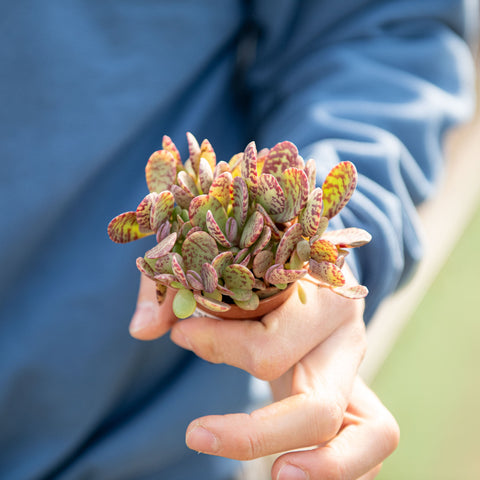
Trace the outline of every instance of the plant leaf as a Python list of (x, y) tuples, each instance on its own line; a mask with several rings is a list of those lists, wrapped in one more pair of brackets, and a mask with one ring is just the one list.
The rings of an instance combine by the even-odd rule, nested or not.
[(147, 185), (150, 192), (161, 192), (169, 189), (170, 187), (175, 181), (177, 171), (176, 166), (176, 161), (172, 154), (166, 150), (158, 150), (151, 155), (146, 165), (145, 172)]
[(169, 286), (173, 284), (175, 282), (176, 278), (174, 275), (170, 274), (159, 274), (155, 275), (154, 280), (158, 283), (165, 286)]
[(285, 208), (283, 212), (277, 215), (272, 215), (273, 220), (277, 222), (285, 222), (290, 221), (295, 218), (304, 207), (307, 201), (309, 189), (308, 186), (308, 180), (304, 171), (296, 168), (289, 168), (282, 173), (279, 181), (285, 196)]
[(285, 170), (293, 167), (297, 167), (297, 161), (298, 149), (294, 144), (288, 141), (284, 141), (275, 145), (269, 152), (264, 163), (262, 173), (267, 173), (279, 178)]
[(367, 231), (359, 228), (348, 228), (326, 232), (324, 233), (323, 238), (327, 239), (340, 248), (353, 248), (363, 246), (371, 241), (372, 237)]
[(254, 211), (252, 215), (248, 219), (244, 227), (240, 240), (240, 248), (247, 248), (253, 245), (260, 236), (263, 230), (264, 224), (264, 220), (262, 215), (258, 211)]
[(226, 287), (231, 290), (235, 289), (252, 290), (254, 282), (254, 277), (251, 271), (247, 268), (241, 265), (233, 264), (225, 267), (223, 274), (223, 278), (225, 282)]
[(232, 205), (233, 209), (233, 215), (237, 223), (238, 227), (242, 228), (246, 220), (247, 216), (249, 203), (248, 190), (247, 185), (245, 181), (242, 177), (235, 177), (233, 180), (233, 201)]
[(310, 249), (311, 249), (310, 245), (308, 241), (302, 239), (297, 243), (296, 247), (296, 251), (299, 258), (301, 262), (307, 262), (310, 258)]
[(225, 303), (211, 298), (207, 298), (198, 294), (194, 294), (194, 299), (195, 297), (196, 302), (204, 308), (209, 310), (213, 312), (225, 312), (230, 310), (231, 306)]
[(157, 201), (159, 193), (155, 192), (152, 192), (147, 195), (143, 199), (138, 206), (136, 210), (136, 217), (140, 232), (145, 233), (151, 233), (152, 231), (150, 221), (150, 214), (153, 204)]
[(310, 254), (311, 258), (317, 262), (322, 262), (324, 261), (334, 263), (337, 261), (338, 255), (338, 251), (336, 247), (333, 243), (328, 240), (321, 238), (312, 243), (310, 250)]
[[(218, 177), (224, 173), (231, 173), (230, 165), (224, 161), (221, 161), (216, 164), (214, 171), (214, 179), (218, 178)], [(233, 181), (233, 176), (232, 179)]]
[(199, 169), (198, 178), (201, 189), (203, 193), (208, 193), (211, 185), (213, 181), (213, 173), (212, 169), (207, 160), (201, 157), (199, 161)]
[(167, 254), (156, 259), (155, 266), (155, 271), (161, 274), (165, 273), (172, 274), (173, 274), (172, 264), (171, 259), (172, 261), (172, 256), (179, 255), (176, 253), (171, 252)]
[(303, 230), (301, 225), (299, 223), (295, 223), (288, 228), (285, 232), (279, 243), (276, 254), (275, 259), (275, 264), (284, 265), (288, 260), (290, 256), (295, 249), (297, 244), (302, 238), (302, 234)]
[(139, 239), (152, 234), (152, 232), (148, 233), (141, 232), (136, 216), (136, 212), (131, 211), (120, 214), (110, 221), (107, 230), (108, 235), (111, 240), (116, 243), (125, 243)]
[(181, 283), (182, 286), (186, 288), (190, 288), (183, 268), (180, 262), (180, 260), (179, 256), (174, 255), (171, 259), (171, 263), (173, 272), (177, 281)]
[(201, 270), (201, 276), (204, 287), (205, 292), (210, 293), (214, 292), (218, 284), (218, 278), (217, 273), (214, 267), (209, 263), (203, 263)]
[(332, 291), (346, 298), (353, 299), (360, 299), (365, 297), (369, 294), (367, 287), (360, 285), (354, 285), (352, 286), (345, 286), (333, 288)]
[(173, 233), (167, 236), (167, 237), (154, 247), (145, 253), (145, 259), (157, 259), (169, 253), (172, 249), (175, 244), (177, 237), (177, 233)]
[(181, 157), (179, 152), (176, 146), (169, 136), (165, 135), (164, 134), (162, 141), (162, 148), (170, 152), (174, 158), (176, 163), (177, 170), (182, 166)]
[(174, 197), (175, 201), (179, 206), (183, 208), (188, 209), (191, 201), (193, 199), (193, 195), (189, 193), (183, 189), (179, 186), (174, 184), (175, 185), (171, 185), (170, 190), (172, 193)]
[(341, 270), (333, 263), (327, 262), (328, 261), (316, 262), (315, 260), (311, 259), (309, 263), (309, 272), (313, 277), (334, 287), (342, 287), (345, 283), (345, 278)]
[(257, 204), (257, 211), (258, 211), (262, 214), (264, 218), (264, 222), (271, 230), (272, 237), (278, 240), (281, 236), (281, 234), (278, 228), (273, 220), (263, 207), (259, 204)]
[(305, 276), (308, 272), (304, 269), (293, 270), (285, 269), (280, 265), (274, 265), (268, 269), (265, 275), (265, 280), (269, 283), (275, 285), (287, 283), (292, 283), (296, 281)]
[(309, 192), (312, 192), (313, 190), (316, 186), (316, 163), (314, 159), (310, 159), (306, 162), (304, 170), (306, 174), (308, 180), (309, 186)]
[(249, 191), (249, 195), (252, 200), (256, 197), (258, 185), (257, 160), (257, 152), (255, 142), (251, 141), (247, 146), (244, 152), (244, 156), (241, 165), (241, 175), (245, 180)]
[(253, 246), (252, 252), (252, 255), (255, 255), (265, 248), (268, 244), (271, 238), (271, 231), (270, 227), (266, 226), (264, 226), (261, 234)]
[(174, 209), (174, 198), (173, 194), (169, 191), (163, 191), (159, 193), (155, 203), (152, 205), (150, 213), (150, 222), (151, 228), (155, 233), (162, 223), (170, 219)]
[(227, 220), (225, 227), (225, 233), (227, 238), (232, 245), (236, 243), (237, 241), (238, 227), (235, 218), (231, 217), (230, 216)]
[(189, 209), (189, 217), (193, 226), (197, 226), (204, 230), (207, 228), (206, 221), (207, 212), (210, 210), (218, 226), (223, 230), (225, 227), (227, 217), (225, 211), (219, 201), (215, 197), (211, 197), (208, 195), (201, 195), (196, 197), (191, 201)]
[(234, 257), (232, 253), (233, 252), (228, 251), (220, 253), (212, 260), (211, 264), (215, 269), (219, 278), (223, 276), (223, 272), (226, 266), (231, 265), (233, 262)]
[(154, 280), (155, 273), (151, 266), (146, 261), (143, 257), (138, 257), (136, 260), (136, 265), (139, 271), (151, 279)]
[(190, 175), (190, 174), (185, 171), (180, 171), (177, 176), (177, 183), (180, 188), (193, 197), (198, 195), (199, 193), (194, 180)]
[(193, 270), (189, 270), (186, 272), (186, 276), (187, 280), (190, 285), (194, 290), (198, 290), (200, 291), (204, 289), (204, 287), (202, 279), (200, 274)]
[(215, 220), (214, 216), (209, 209), (206, 216), (206, 226), (211, 236), (221, 245), (227, 248), (231, 247), (231, 244), (224, 234)]
[(323, 195), (324, 211), (323, 215), (329, 219), (338, 214), (347, 203), (351, 197), (355, 189), (357, 181), (357, 172), (353, 163), (345, 161), (338, 164), (330, 171), (322, 185)]
[(213, 181), (208, 191), (208, 195), (217, 199), (226, 210), (230, 202), (230, 188), (233, 181), (232, 175), (228, 172), (224, 172), (216, 177)]
[(200, 158), (204, 158), (208, 163), (209, 164), (212, 171), (213, 172), (216, 166), (216, 155), (212, 146), (208, 140), (204, 139), (200, 147)]
[(183, 319), (191, 316), (194, 312), (196, 308), (196, 301), (193, 292), (189, 290), (185, 289), (179, 289), (174, 298), (172, 306), (174, 314), (179, 318)]
[(285, 210), (285, 195), (276, 178), (272, 175), (263, 173), (259, 179), (258, 187), (257, 202), (263, 206), (268, 213), (273, 215), (280, 214)]
[(203, 263), (211, 263), (214, 258), (219, 254), (216, 242), (209, 234), (203, 231), (196, 231), (188, 236), (185, 240), (182, 246), (182, 256), (187, 270), (193, 270), (199, 272), (200, 274)]
[(189, 154), (189, 159), (191, 166), (197, 176), (199, 172), (200, 152), (201, 152), (200, 147), (195, 137), (190, 131), (186, 133), (187, 138)]
[(269, 267), (273, 264), (274, 259), (274, 255), (271, 251), (265, 250), (260, 252), (254, 257), (253, 262), (253, 271), (254, 275), (258, 278), (262, 278), (265, 274)]
[(252, 292), (252, 294), (248, 300), (247, 301), (243, 301), (234, 299), (235, 304), (244, 310), (253, 311), (257, 309), (260, 303), (259, 298), (257, 294)]
[(304, 235), (308, 237), (314, 236), (318, 229), (322, 215), (323, 206), (322, 197), (322, 192), (321, 188), (315, 188), (310, 194), (304, 209), (302, 211), (299, 216), (299, 222), (303, 228)]

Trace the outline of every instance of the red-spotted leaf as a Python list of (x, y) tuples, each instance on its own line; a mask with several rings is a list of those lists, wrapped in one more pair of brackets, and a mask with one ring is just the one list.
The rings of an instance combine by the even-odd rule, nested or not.
[(277, 144), (270, 150), (264, 163), (262, 173), (266, 173), (271, 174), (278, 178), (285, 170), (293, 167), (297, 167), (297, 161), (298, 149), (293, 143), (286, 141)]
[(189, 269), (186, 273), (186, 277), (188, 282), (192, 288), (192, 289), (197, 290), (203, 290), (204, 288), (203, 282), (200, 274), (195, 271)]
[(309, 263), (309, 273), (315, 278), (334, 287), (339, 287), (345, 285), (345, 278), (341, 270), (333, 263), (327, 262), (328, 261), (316, 262), (315, 260), (311, 259)]
[(303, 277), (308, 273), (307, 270), (301, 269), (295, 270), (291, 270), (285, 269), (281, 266), (277, 266), (276, 268), (270, 268), (267, 272), (265, 276), (266, 281), (273, 285), (289, 283), (293, 283)]
[(139, 271), (151, 279), (154, 280), (155, 272), (145, 259), (142, 257), (138, 257), (136, 260), (136, 265)]
[(174, 208), (174, 198), (173, 194), (169, 191), (161, 191), (158, 196), (155, 203), (152, 205), (150, 213), (150, 223), (152, 231), (157, 231), (161, 224), (169, 219), (173, 212)]
[(281, 232), (280, 231), (273, 220), (263, 207), (259, 204), (257, 204), (257, 210), (261, 213), (264, 218), (264, 223), (271, 229), (272, 237), (278, 240), (281, 236)]
[(148, 233), (141, 232), (136, 217), (136, 212), (130, 211), (132, 212), (126, 212), (119, 215), (110, 221), (107, 230), (108, 235), (111, 240), (116, 243), (125, 243), (139, 239), (152, 234), (152, 232)]
[(235, 154), (228, 162), (232, 176), (235, 170), (235, 169), (239, 168), (241, 163), (243, 159), (244, 153), (242, 152), (238, 152), (240, 153)]
[(208, 210), (206, 217), (206, 224), (208, 231), (213, 238), (221, 245), (227, 248), (231, 247), (231, 244), (224, 234), (215, 220), (210, 210)]
[(187, 138), (189, 154), (189, 160), (192, 168), (196, 175), (198, 175), (199, 171), (200, 152), (201, 152), (198, 142), (194, 136), (190, 131), (186, 133)]
[(194, 270), (200, 273), (202, 265), (205, 263), (211, 263), (214, 258), (218, 255), (218, 248), (215, 240), (207, 233), (203, 231), (196, 231), (188, 236), (185, 240), (182, 246), (182, 256), (187, 270)]
[(331, 242), (323, 238), (319, 239), (312, 243), (310, 250), (310, 254), (311, 258), (317, 262), (327, 262), (336, 263), (338, 256), (338, 252), (336, 246)]
[(217, 176), (216, 176), (211, 185), (208, 192), (208, 195), (217, 199), (226, 210), (228, 206), (230, 201), (230, 189), (233, 179), (231, 173), (225, 172)]
[(225, 282), (226, 287), (231, 290), (235, 289), (250, 290), (253, 288), (254, 281), (254, 277), (251, 271), (247, 268), (241, 265), (233, 264), (225, 267), (223, 274), (223, 278)]
[(327, 217), (323, 216), (322, 216), (320, 220), (320, 222), (317, 231), (315, 235), (318, 236), (322, 236), (326, 230), (328, 226), (329, 222)]
[(285, 195), (277, 180), (273, 175), (264, 173), (259, 177), (257, 198), (257, 202), (263, 206), (268, 213), (273, 215), (280, 214), (285, 210)]
[(226, 288), (226, 287), (220, 285), (220, 284), (218, 285), (217, 286), (217, 290), (223, 295), (229, 296), (233, 298), (234, 293), (231, 290)]
[(204, 231), (200, 228), (202, 227), (195, 226), (197, 227), (192, 227), (191, 224), (191, 222), (186, 222), (185, 226), (188, 226), (190, 223), (190, 228), (185, 236), (186, 237), (187, 237), (194, 233), (200, 231)]
[(296, 217), (304, 207), (307, 201), (309, 192), (308, 184), (308, 180), (304, 171), (296, 168), (291, 168), (284, 171), (280, 177), (279, 181), (285, 196), (285, 208), (283, 212), (277, 215), (272, 215), (273, 220), (277, 222), (285, 222), (290, 221)]
[(270, 267), (272, 266), (274, 259), (274, 255), (271, 251), (265, 250), (260, 252), (254, 257), (253, 262), (253, 271), (254, 275), (258, 278), (262, 278)]
[(365, 297), (369, 294), (367, 287), (360, 285), (355, 285), (351, 286), (347, 286), (337, 287), (332, 289), (334, 292), (346, 298), (353, 299), (360, 299)]
[(177, 237), (177, 233), (172, 233), (163, 240), (153, 248), (146, 252), (145, 257), (148, 259), (157, 259), (169, 253), (172, 249), (175, 244)]
[(316, 163), (314, 159), (310, 159), (306, 162), (304, 170), (306, 174), (308, 180), (309, 186), (309, 190), (311, 193), (316, 186)]
[(213, 312), (225, 312), (230, 310), (231, 306), (223, 302), (210, 298), (205, 297), (199, 294), (194, 294), (194, 297), (198, 305), (200, 305), (204, 308)]
[(181, 157), (179, 152), (176, 146), (169, 136), (165, 135), (163, 136), (162, 145), (163, 149), (169, 151), (173, 156), (175, 160), (177, 169), (182, 166)]
[(158, 197), (158, 192), (151, 192), (141, 201), (136, 210), (136, 216), (137, 222), (139, 226), (139, 230), (143, 233), (151, 233), (152, 231), (150, 221), (150, 214), (153, 204), (157, 201)]
[(233, 180), (233, 215), (239, 227), (243, 227), (247, 217), (249, 202), (248, 190), (247, 185), (245, 181), (242, 177), (235, 177)]
[(202, 157), (199, 162), (199, 169), (198, 178), (201, 189), (203, 193), (208, 193), (210, 187), (213, 181), (213, 171), (207, 160)]
[(224, 161), (221, 161), (216, 164), (214, 171), (214, 179), (215, 179), (224, 173), (231, 173), (231, 169), (229, 164)]
[(191, 196), (195, 196), (199, 194), (199, 193), (194, 180), (190, 174), (185, 171), (180, 171), (177, 176), (177, 182), (179, 187)]
[(234, 259), (233, 263), (235, 264), (239, 264), (242, 263), (249, 254), (249, 250), (248, 248), (244, 248), (240, 250), (239, 250), (235, 256)]
[(357, 172), (353, 163), (345, 161), (333, 167), (327, 176), (322, 186), (323, 196), (324, 211), (323, 215), (330, 219), (340, 212), (350, 199), (355, 189), (357, 181)]
[(170, 190), (172, 193), (174, 197), (175, 201), (179, 206), (183, 208), (188, 209), (191, 201), (194, 197), (192, 194), (183, 189), (179, 186), (174, 184), (175, 185), (171, 185)]
[(209, 164), (212, 171), (212, 173), (216, 166), (216, 155), (212, 146), (208, 140), (204, 139), (200, 147), (200, 158), (204, 158), (208, 163)]
[(205, 292), (210, 293), (214, 292), (218, 284), (218, 276), (216, 271), (214, 267), (209, 263), (203, 263), (201, 270), (201, 276), (204, 287)]
[(304, 235), (308, 237), (315, 235), (318, 229), (322, 215), (323, 206), (322, 197), (322, 192), (321, 188), (315, 188), (310, 194), (304, 209), (302, 211), (299, 216), (299, 222), (303, 228)]
[(157, 259), (155, 265), (155, 271), (162, 274), (163, 273), (173, 274), (172, 263), (171, 261), (173, 256), (179, 256), (179, 254), (171, 252)]
[(170, 274), (159, 274), (155, 275), (154, 280), (162, 285), (166, 286), (170, 286), (175, 280), (176, 282), (176, 278), (174, 275)]
[(158, 244), (159, 243), (168, 236), (171, 232), (171, 225), (169, 221), (166, 221), (161, 224), (157, 230), (156, 234), (156, 238)]
[(194, 198), (191, 202), (189, 208), (189, 217), (193, 226), (197, 226), (204, 230), (205, 230), (207, 226), (206, 222), (207, 212), (210, 210), (218, 225), (223, 231), (227, 219), (225, 210), (217, 199), (208, 195), (201, 195)]
[(271, 231), (270, 227), (266, 226), (264, 226), (262, 232), (260, 236), (253, 246), (252, 252), (252, 255), (255, 255), (265, 248), (268, 244), (271, 238)]
[(147, 185), (150, 192), (159, 192), (170, 189), (170, 187), (175, 181), (177, 171), (176, 166), (176, 161), (172, 153), (166, 150), (158, 150), (151, 155), (146, 165), (145, 172)]
[(234, 300), (235, 301), (240, 301), (244, 302), (248, 301), (251, 297), (253, 293), (253, 291), (252, 290), (242, 289), (232, 289), (232, 296), (231, 296)]
[(234, 259), (232, 252), (228, 251), (219, 254), (212, 260), (211, 264), (215, 269), (217, 273), (218, 277), (222, 277), (224, 269), (228, 266), (232, 264)]
[(301, 262), (307, 262), (310, 258), (310, 250), (311, 248), (309, 242), (306, 240), (301, 240), (297, 243), (296, 247), (296, 251), (299, 258)]
[(244, 310), (253, 311), (254, 311), (258, 308), (260, 301), (258, 295), (254, 293), (252, 293), (249, 299), (245, 301), (238, 300), (234, 298), (234, 300), (235, 304)]
[(242, 266), (248, 267), (251, 258), (251, 254), (249, 252), (240, 262), (234, 262), (239, 264), (240, 265), (244, 265)]
[(238, 228), (235, 218), (231, 217), (230, 216), (227, 220), (225, 227), (225, 233), (227, 238), (231, 244), (235, 244), (237, 242)]
[(244, 227), (240, 240), (240, 248), (247, 248), (253, 245), (260, 236), (263, 230), (264, 224), (264, 220), (262, 215), (256, 210), (248, 219)]
[(171, 260), (173, 273), (175, 276), (177, 281), (181, 283), (185, 288), (189, 288), (189, 285), (183, 268), (177, 256), (172, 256)]
[(250, 197), (252, 200), (256, 197), (258, 185), (257, 160), (257, 152), (255, 142), (251, 141), (247, 146), (244, 152), (244, 156), (243, 160), (241, 164), (241, 175), (245, 180), (250, 193)]
[(303, 230), (301, 224), (295, 223), (288, 228), (285, 232), (282, 238), (279, 243), (277, 250), (275, 259), (275, 263), (282, 265), (286, 263), (291, 255), (295, 249), (297, 244), (302, 238), (302, 234)]
[(367, 231), (359, 228), (352, 227), (343, 229), (326, 232), (324, 233), (323, 238), (327, 239), (329, 240), (340, 248), (353, 248), (363, 246), (371, 241), (372, 237)]

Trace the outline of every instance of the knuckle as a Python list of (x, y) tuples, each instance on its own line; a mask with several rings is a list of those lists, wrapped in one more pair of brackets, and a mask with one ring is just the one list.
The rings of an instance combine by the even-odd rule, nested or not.
[(330, 446), (325, 446), (327, 454), (323, 456), (322, 461), (322, 477), (326, 480), (347, 480), (347, 470), (346, 465), (341, 456)]
[(341, 402), (339, 398), (329, 398), (325, 395), (324, 397), (315, 399), (314, 402), (314, 411), (317, 413), (313, 419), (313, 426), (317, 432), (318, 442), (323, 442), (331, 440), (332, 438), (336, 436), (342, 425), (344, 413), (343, 403)]
[(276, 339), (268, 340), (263, 340), (255, 343), (250, 350), (249, 361), (249, 372), (255, 377), (261, 380), (267, 381), (271, 381), (275, 380), (285, 373), (289, 368), (289, 361), (284, 349), (281, 348)]

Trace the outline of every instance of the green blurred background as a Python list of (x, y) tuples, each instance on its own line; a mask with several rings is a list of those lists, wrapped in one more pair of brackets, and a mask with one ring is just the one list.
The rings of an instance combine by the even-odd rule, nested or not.
[[(373, 383), (373, 389), (395, 416), (401, 427), (401, 440), (397, 451), (384, 464), (378, 480), (480, 480), (480, 377), (479, 373), (480, 363), (480, 207), (475, 214), (427, 293), (403, 329), (387, 359), (382, 365)], [(450, 228), (445, 218), (445, 229)]]

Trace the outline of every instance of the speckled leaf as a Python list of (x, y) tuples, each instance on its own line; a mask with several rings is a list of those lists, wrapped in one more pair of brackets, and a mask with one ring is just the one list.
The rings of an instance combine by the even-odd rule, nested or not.
[(254, 257), (253, 262), (253, 271), (254, 275), (258, 278), (262, 278), (265, 274), (269, 267), (273, 264), (274, 258), (274, 254), (270, 251), (261, 251)]
[(171, 262), (172, 266), (173, 273), (175, 276), (177, 281), (181, 283), (185, 288), (189, 288), (189, 285), (183, 268), (177, 256), (172, 256)]
[(327, 217), (323, 216), (322, 216), (320, 220), (320, 222), (317, 231), (315, 235), (320, 236), (322, 236), (328, 227), (329, 221)]
[(260, 236), (263, 230), (264, 223), (263, 216), (256, 210), (248, 219), (244, 227), (240, 240), (240, 248), (247, 248), (253, 245)]
[(265, 283), (261, 280), (257, 278), (255, 278), (254, 283), (254, 289), (261, 290), (265, 290), (267, 287)]
[(254, 293), (252, 293), (251, 297), (246, 301), (234, 300), (236, 305), (240, 307), (241, 309), (251, 311), (255, 311), (258, 307), (260, 302), (259, 299), (258, 295)]
[(296, 161), (298, 153), (298, 149), (293, 143), (286, 141), (277, 144), (270, 150), (264, 163), (262, 173), (268, 173), (273, 175), (278, 178), (286, 169), (298, 166)]
[(156, 234), (156, 238), (158, 244), (159, 243), (167, 237), (171, 233), (171, 225), (169, 221), (166, 221), (161, 224), (157, 230)]
[(228, 251), (227, 252), (223, 252), (219, 254), (213, 259), (211, 263), (212, 265), (215, 269), (217, 273), (218, 277), (222, 277), (225, 267), (232, 264), (234, 259), (232, 252)]
[(155, 265), (155, 271), (161, 274), (164, 273), (173, 274), (172, 265), (171, 260), (173, 256), (179, 255), (175, 253), (169, 253), (157, 259)]
[(339, 255), (335, 263), (335, 264), (338, 268), (342, 269), (345, 263), (345, 255)]
[(227, 238), (231, 244), (235, 244), (237, 242), (238, 228), (235, 218), (231, 217), (230, 216), (227, 220), (225, 227), (225, 233)]
[(311, 259), (309, 263), (309, 267), (310, 273), (313, 277), (334, 287), (339, 287), (345, 285), (345, 278), (341, 270), (333, 263), (328, 262), (324, 261), (320, 262), (316, 262), (315, 260)]
[(173, 300), (172, 308), (175, 315), (179, 318), (183, 319), (191, 316), (194, 312), (196, 308), (196, 301), (193, 292), (189, 290), (183, 288), (178, 290)]
[(371, 241), (372, 237), (367, 231), (359, 228), (346, 228), (344, 229), (337, 230), (326, 232), (322, 237), (329, 240), (340, 248), (353, 248), (363, 246)]
[(198, 195), (199, 193), (194, 180), (186, 171), (180, 171), (177, 176), (177, 182), (178, 186), (184, 190), (184, 191), (192, 196)]
[(125, 243), (139, 239), (152, 234), (152, 232), (148, 233), (141, 232), (136, 217), (136, 212), (130, 211), (132, 212), (126, 212), (119, 215), (110, 221), (107, 230), (109, 238), (116, 243)]
[(186, 133), (187, 138), (189, 154), (189, 160), (191, 164), (192, 168), (196, 175), (198, 175), (199, 171), (200, 151), (200, 147), (197, 140), (191, 132)]
[(200, 291), (204, 289), (204, 287), (202, 279), (200, 274), (195, 271), (189, 269), (186, 273), (186, 277), (188, 282), (192, 288), (192, 289)]
[(303, 268), (305, 262), (301, 260), (299, 256), (298, 255), (297, 250), (294, 250), (292, 254), (288, 263), (288, 268), (294, 270), (298, 270)]
[(304, 170), (306, 174), (308, 180), (309, 186), (309, 192), (312, 192), (313, 190), (316, 186), (316, 163), (314, 159), (310, 159), (306, 162)]
[(164, 134), (162, 141), (162, 145), (163, 149), (169, 151), (173, 156), (175, 160), (177, 169), (182, 166), (181, 157), (179, 152), (176, 146), (169, 136), (165, 135)]
[(257, 159), (257, 152), (255, 142), (251, 141), (247, 146), (244, 152), (244, 156), (243, 160), (241, 164), (241, 175), (245, 179), (252, 201), (256, 197), (258, 186)]
[(285, 269), (279, 265), (274, 268), (270, 267), (267, 272), (265, 276), (266, 281), (274, 285), (288, 283), (292, 283), (298, 280), (307, 274), (307, 270), (302, 269), (296, 270), (291, 270)]
[(187, 237), (196, 232), (203, 231), (201, 228), (201, 227), (196, 226), (194, 227), (191, 226), (191, 222), (188, 222), (184, 225), (186, 225), (190, 224), (190, 228), (187, 233), (186, 236)]
[(152, 206), (150, 214), (150, 222), (152, 231), (157, 231), (161, 224), (169, 219), (173, 212), (174, 208), (174, 198), (173, 194), (169, 191), (162, 191), (158, 196), (156, 202)]
[(206, 217), (206, 224), (208, 231), (213, 238), (221, 245), (227, 248), (231, 247), (231, 244), (226, 237), (215, 220), (211, 211), (208, 209)]
[(174, 275), (170, 274), (159, 274), (155, 275), (154, 280), (162, 285), (167, 286), (173, 285), (171, 284), (176, 281), (176, 277)]
[(240, 289), (232, 289), (232, 293), (231, 298), (235, 300), (236, 301), (240, 301), (244, 302), (249, 300), (253, 294), (252, 290)]
[(218, 284), (218, 278), (217, 273), (214, 267), (209, 263), (203, 263), (201, 270), (201, 276), (204, 287), (205, 292), (210, 293), (214, 292)]
[(302, 239), (302, 234), (303, 230), (301, 224), (295, 223), (288, 228), (285, 232), (282, 238), (279, 243), (276, 254), (275, 261), (276, 264), (280, 264), (282, 265), (286, 263), (296, 247), (297, 243)]
[(226, 287), (231, 290), (236, 289), (250, 290), (253, 288), (254, 278), (252, 272), (245, 267), (237, 264), (233, 264), (226, 267), (223, 273), (223, 278), (225, 282)]
[[(238, 262), (241, 265), (248, 267), (251, 257), (251, 253), (248, 253), (242, 260)], [(237, 263), (236, 261), (235, 263)]]
[(238, 264), (242, 263), (249, 253), (249, 249), (248, 248), (244, 248), (240, 250), (239, 250), (235, 256), (234, 259), (233, 263), (235, 264), (239, 263)]
[(202, 157), (199, 162), (199, 169), (198, 178), (200, 186), (202, 193), (208, 193), (208, 192), (213, 181), (213, 171), (207, 160)]
[(306, 240), (301, 240), (297, 243), (296, 247), (296, 251), (299, 258), (302, 262), (307, 262), (310, 258), (310, 247), (311, 249), (309, 242)]
[(285, 206), (285, 195), (277, 180), (273, 175), (264, 173), (260, 176), (258, 185), (257, 202), (263, 206), (267, 212), (274, 215), (283, 213)]
[(281, 233), (273, 220), (263, 207), (259, 204), (257, 204), (257, 211), (258, 211), (263, 215), (264, 219), (264, 223), (271, 229), (272, 237), (278, 240), (281, 236)]
[[(229, 164), (224, 161), (221, 161), (216, 164), (214, 171), (214, 179), (218, 178), (218, 177), (224, 173), (230, 173), (231, 175), (231, 170)], [(232, 179), (233, 181), (233, 176)]]
[(153, 280), (155, 275), (155, 271), (152, 268), (146, 261), (143, 257), (138, 257), (136, 260), (136, 265), (139, 271), (145, 275), (149, 278)]
[(183, 208), (184, 208), (188, 209), (191, 201), (193, 199), (193, 195), (180, 187), (179, 186), (174, 184), (175, 185), (171, 185), (170, 190), (172, 193), (174, 197), (176, 203)]
[(216, 155), (212, 146), (208, 140), (204, 139), (200, 147), (200, 158), (204, 158), (207, 161), (211, 168), (212, 172), (213, 172), (216, 166)]
[(314, 236), (318, 229), (322, 215), (323, 206), (322, 197), (322, 192), (321, 188), (315, 188), (310, 194), (304, 209), (302, 211), (299, 216), (299, 222), (303, 228), (304, 235), (308, 237)]
[(331, 242), (323, 238), (319, 239), (312, 243), (310, 251), (311, 258), (317, 262), (322, 262), (324, 261), (334, 263), (337, 261), (338, 256), (338, 252), (336, 246)]
[(217, 290), (223, 295), (229, 296), (233, 298), (233, 292), (229, 289), (225, 288), (227, 287), (221, 286), (220, 284), (218, 285), (217, 286)]
[(219, 227), (223, 230), (227, 219), (225, 211), (220, 203), (216, 198), (205, 195), (201, 195), (196, 197), (191, 201), (189, 209), (189, 215), (192, 225), (198, 226), (204, 230), (206, 229), (206, 217), (209, 210), (211, 211)]
[(175, 244), (177, 237), (177, 233), (172, 233), (154, 247), (145, 253), (145, 257), (148, 259), (157, 259), (169, 253), (172, 249)]
[(357, 181), (357, 172), (353, 163), (345, 161), (333, 167), (327, 176), (322, 186), (323, 193), (324, 215), (329, 219), (335, 216), (345, 206), (352, 195), (355, 189)]
[(255, 255), (262, 250), (267, 246), (271, 238), (271, 231), (270, 227), (266, 226), (264, 226), (262, 232), (260, 236), (253, 246), (252, 253), (252, 255)]
[(151, 233), (152, 231), (150, 221), (150, 214), (152, 206), (157, 200), (159, 194), (156, 192), (151, 192), (141, 201), (136, 210), (136, 217), (140, 232), (145, 233)]
[(215, 178), (212, 183), (210, 187), (208, 192), (209, 196), (216, 198), (222, 205), (226, 210), (230, 202), (230, 188), (233, 180), (232, 175), (228, 172), (224, 172)]
[(172, 154), (166, 150), (158, 150), (151, 155), (146, 165), (145, 172), (147, 185), (150, 192), (161, 192), (169, 189), (172, 184), (174, 183), (177, 171), (176, 166), (176, 161)]
[(182, 246), (182, 256), (187, 270), (194, 270), (200, 273), (203, 263), (210, 263), (218, 253), (218, 248), (214, 239), (207, 233), (203, 231), (196, 231), (186, 238)]
[(209, 310), (213, 312), (225, 312), (230, 310), (231, 306), (223, 302), (215, 300), (216, 299), (207, 298), (199, 294), (194, 294), (194, 299), (195, 297), (196, 302), (204, 308)]
[(346, 298), (353, 299), (360, 299), (365, 297), (369, 294), (367, 287), (360, 285), (355, 285), (351, 286), (347, 286), (337, 287), (332, 289), (334, 292)]
[(273, 220), (277, 222), (286, 222), (291, 220), (297, 216), (304, 207), (307, 201), (309, 189), (308, 186), (308, 181), (304, 171), (296, 168), (290, 168), (283, 172), (279, 180), (281, 186), (285, 196), (285, 208), (283, 212), (277, 215), (272, 215)]
[(240, 153), (235, 154), (229, 161), (228, 163), (233, 177), (237, 176), (241, 174), (240, 170), (240, 166), (243, 159), (244, 153), (242, 152), (238, 152)]
[(233, 215), (239, 227), (243, 227), (247, 217), (249, 200), (248, 194), (248, 190), (247, 185), (242, 177), (235, 177), (233, 180)]

